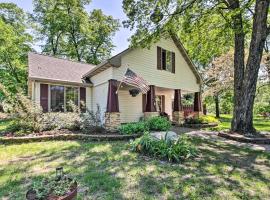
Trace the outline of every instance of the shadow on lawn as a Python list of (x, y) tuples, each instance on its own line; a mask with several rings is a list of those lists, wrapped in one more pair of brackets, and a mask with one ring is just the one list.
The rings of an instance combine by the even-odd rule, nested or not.
[[(66, 147), (60, 146), (56, 148), (44, 149), (33, 156), (35, 159), (13, 161), (7, 165), (11, 167), (9, 171), (2, 169), (0, 174), (8, 174), (12, 179), (3, 186), (0, 186), (0, 191), (7, 191), (5, 195), (11, 199), (23, 199), (22, 195), (32, 179), (38, 179), (48, 174), (53, 175), (55, 167), (62, 165), (65, 171), (75, 176), (83, 189), (80, 194), (81, 197), (89, 197), (89, 199), (151, 199), (186, 198), (190, 199), (215, 198), (222, 198), (229, 197), (249, 199), (254, 198), (269, 198), (267, 190), (270, 186), (269, 174), (270, 170), (270, 155), (230, 145), (196, 138), (192, 140), (199, 148), (200, 155), (195, 160), (191, 160), (181, 164), (172, 164), (151, 159), (128, 152), (124, 142), (116, 142), (88, 143), (78, 142), (74, 145)], [(258, 184), (266, 190), (265, 194), (256, 186)], [(34, 170), (41, 164), (40, 171)], [(18, 192), (16, 194), (8, 193), (8, 191)], [(42, 173), (44, 168), (48, 170)], [(14, 168), (16, 165), (21, 167)]]

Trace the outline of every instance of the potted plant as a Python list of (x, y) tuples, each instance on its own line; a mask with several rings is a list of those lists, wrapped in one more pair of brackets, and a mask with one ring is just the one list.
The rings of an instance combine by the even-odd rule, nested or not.
[(76, 180), (66, 175), (63, 175), (63, 168), (61, 167), (56, 169), (56, 177), (52, 178), (44, 178), (40, 181), (34, 181), (31, 187), (27, 192), (26, 195), (26, 199), (29, 200), (72, 200), (76, 198), (77, 194), (77, 184)]

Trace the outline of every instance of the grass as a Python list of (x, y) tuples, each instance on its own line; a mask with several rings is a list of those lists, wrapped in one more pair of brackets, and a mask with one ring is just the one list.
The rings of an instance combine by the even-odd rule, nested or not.
[(77, 179), (81, 188), (78, 199), (231, 199), (270, 199), (270, 153), (266, 153), (243, 148), (219, 142), (195, 138), (191, 141), (199, 148), (199, 156), (194, 160), (190, 160), (181, 164), (172, 164), (156, 160), (141, 156), (128, 150), (126, 142), (87, 142), (65, 141), (33, 143), (12, 145), (0, 145), (0, 199), (25, 199), (24, 195), (32, 180), (37, 179), (49, 175), (53, 176), (57, 166), (63, 166), (65, 171), (75, 176)]
[[(264, 117), (255, 116), (253, 122), (256, 129), (256, 130), (261, 131), (266, 131), (270, 132), (270, 121), (269, 117), (268, 119), (262, 118)], [(223, 114), (222, 114), (219, 120), (221, 121), (221, 122), (218, 127), (212, 128), (210, 129), (213, 130), (221, 130), (230, 129), (232, 116), (231, 115)]]

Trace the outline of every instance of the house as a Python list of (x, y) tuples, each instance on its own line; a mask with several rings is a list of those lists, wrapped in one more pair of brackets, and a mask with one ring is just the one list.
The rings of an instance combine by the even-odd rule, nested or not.
[[(76, 104), (81, 106), (85, 105), (88, 109), (96, 111), (98, 103), (104, 116), (104, 121), (105, 125), (108, 130), (114, 130), (122, 123), (133, 122), (137, 121), (142, 117), (158, 116), (160, 112), (166, 112), (173, 121), (180, 123), (183, 119), (183, 108), (181, 102), (181, 95), (188, 93), (194, 93), (194, 102), (193, 111), (198, 113), (201, 112), (201, 102), (200, 91), (202, 80), (194, 65), (190, 59), (178, 38), (174, 35), (161, 39), (149, 48), (141, 48), (127, 49), (113, 57), (104, 61), (98, 65), (93, 65), (71, 61), (33, 53), (29, 53), (29, 94), (33, 100), (41, 106), (45, 112), (69, 111), (70, 109), (67, 102), (72, 101)], [(150, 89), (146, 94), (131, 95), (132, 87), (123, 83), (117, 93), (116, 92), (118, 87), (127, 69), (129, 68), (149, 83)]]

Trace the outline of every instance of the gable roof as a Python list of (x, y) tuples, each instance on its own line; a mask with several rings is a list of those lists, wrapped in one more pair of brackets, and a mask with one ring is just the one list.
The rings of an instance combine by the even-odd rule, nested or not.
[(44, 80), (58, 82), (63, 82), (80, 84), (87, 83), (82, 78), (84, 74), (85, 74), (95, 67), (95, 65), (72, 61), (65, 59), (58, 58), (46, 55), (39, 54), (31, 52), (28, 55), (28, 70), (29, 74), (28, 75), (29, 79), (36, 80)]
[[(126, 54), (132, 50), (132, 48), (127, 48), (127, 49), (114, 56), (109, 59), (106, 60), (95, 67), (85, 74), (84, 73), (83, 78), (90, 77), (91, 77), (105, 70), (110, 67), (120, 67), (121, 65), (121, 56), (122, 56)], [(195, 65), (189, 57), (186, 50), (180, 40), (177, 35), (170, 33), (170, 36), (180, 52), (190, 68), (195, 76), (197, 80), (197, 83), (202, 84), (203, 82), (203, 81)]]

